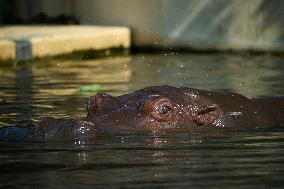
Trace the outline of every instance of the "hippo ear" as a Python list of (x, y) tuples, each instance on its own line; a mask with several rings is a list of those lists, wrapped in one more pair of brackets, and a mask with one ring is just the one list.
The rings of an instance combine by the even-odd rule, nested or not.
[(197, 108), (197, 110), (193, 115), (193, 120), (196, 124), (200, 126), (204, 125), (208, 125), (214, 123), (214, 122), (218, 117), (220, 113), (220, 112), (219, 108), (217, 104), (210, 104), (212, 105), (207, 105)]

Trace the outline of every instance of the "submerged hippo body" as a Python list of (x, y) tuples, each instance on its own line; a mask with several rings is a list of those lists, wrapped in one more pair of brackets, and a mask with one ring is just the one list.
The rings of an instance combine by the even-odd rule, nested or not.
[[(120, 131), (131, 132), (143, 131), (158, 132), (170, 129), (190, 129), (196, 127), (205, 127), (209, 126), (222, 127), (242, 127), (268, 125), (283, 125), (284, 97), (256, 99), (249, 99), (241, 95), (234, 93), (213, 92), (189, 88), (179, 88), (168, 86), (155, 86), (145, 88), (131, 93), (116, 97), (103, 93), (99, 93), (95, 96), (91, 96), (87, 105), (87, 117), (79, 119), (61, 119), (47, 118), (41, 121), (34, 129), (25, 131), (21, 130), (21, 138), (61, 138), (67, 137), (86, 138), (90, 139), (100, 133)], [(7, 129), (0, 132), (0, 138), (7, 135), (17, 136), (17, 128), (10, 128), (12, 134), (8, 132)]]

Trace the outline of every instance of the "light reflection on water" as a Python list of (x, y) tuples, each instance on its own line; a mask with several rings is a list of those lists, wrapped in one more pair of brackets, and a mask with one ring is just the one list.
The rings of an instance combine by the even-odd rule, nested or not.
[[(110, 188), (242, 188), (283, 188), (284, 184), (284, 128), (255, 128), (253, 129), (218, 129), (198, 130), (187, 133), (169, 133), (164, 136), (126, 135), (107, 136), (91, 141), (84, 141), (49, 143), (26, 143), (0, 142), (0, 188)], [(256, 56), (258, 57), (223, 55), (201, 55), (179, 54), (170, 56), (141, 54), (136, 56), (111, 58), (100, 60), (52, 60), (25, 65), (0, 67), (0, 126), (11, 125), (27, 125), (32, 121), (46, 116), (61, 117), (85, 116), (85, 104), (91, 93), (79, 93), (80, 86), (96, 83), (102, 86), (103, 91), (116, 95), (126, 93), (145, 86), (167, 84), (177, 86), (185, 86), (204, 89), (227, 90), (238, 92), (249, 97), (264, 96), (279, 96), (284, 95), (284, 57)]]

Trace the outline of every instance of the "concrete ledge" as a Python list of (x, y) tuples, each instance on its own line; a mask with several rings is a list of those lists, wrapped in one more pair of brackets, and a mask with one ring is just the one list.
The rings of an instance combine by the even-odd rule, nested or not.
[[(14, 44), (13, 56), (4, 55), (1, 49), (0, 59), (4, 59), (5, 56), (19, 61), (28, 60), (35, 58), (39, 58), (47, 56), (53, 56), (62, 54), (71, 53), (74, 51), (91, 50), (99, 50), (120, 47), (125, 48), (129, 48), (131, 42), (129, 29), (125, 27), (110, 27), (88, 26), (12, 26), (8, 27), (0, 27), (0, 33), (3, 33), (2, 39), (11, 43)], [(0, 42), (0, 49), (4, 48), (4, 41), (2, 46)]]
[(5, 60), (3, 61), (10, 60), (14, 60), (16, 58), (15, 43), (15, 42), (11, 40), (3, 39), (0, 38), (0, 60)]

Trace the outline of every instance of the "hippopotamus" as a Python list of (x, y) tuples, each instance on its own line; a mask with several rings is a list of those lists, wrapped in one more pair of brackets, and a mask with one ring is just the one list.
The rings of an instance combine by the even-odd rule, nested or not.
[(90, 97), (86, 106), (87, 114), (84, 118), (57, 119), (51, 118), (45, 118), (33, 127), (29, 128), (13, 127), (4, 127), (0, 132), (0, 138), (29, 139), (33, 138), (54, 139), (70, 137), (91, 139), (103, 133), (116, 132), (143, 132), (158, 133), (167, 130), (188, 130), (196, 128), (217, 127), (251, 127), (271, 125), (276, 126), (282, 126), (284, 122), (283, 109), (284, 111), (284, 97), (274, 97), (254, 99), (250, 99), (237, 93), (227, 92), (218, 92), (182, 87), (179, 88), (171, 86), (153, 86), (141, 89), (131, 93), (115, 97), (105, 93), (98, 93), (94, 96)]

